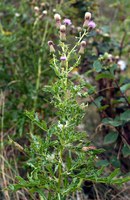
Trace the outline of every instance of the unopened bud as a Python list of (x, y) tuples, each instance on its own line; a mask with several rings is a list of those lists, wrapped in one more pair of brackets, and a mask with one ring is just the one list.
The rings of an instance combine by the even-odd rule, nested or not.
[(66, 64), (66, 60), (67, 60), (66, 56), (61, 56), (60, 58), (62, 66), (65, 66)]
[(66, 39), (66, 26), (65, 25), (61, 25), (60, 28), (60, 37), (61, 41), (65, 41)]

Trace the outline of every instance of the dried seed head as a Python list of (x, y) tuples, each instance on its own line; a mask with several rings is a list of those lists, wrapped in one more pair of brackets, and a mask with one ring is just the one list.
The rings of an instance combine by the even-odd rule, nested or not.
[(60, 28), (60, 32), (64, 32), (62, 33), (66, 32), (66, 26), (65, 25), (61, 25)]
[(35, 15), (38, 16), (39, 15), (39, 11), (40, 11), (39, 7), (35, 6), (34, 9)]
[(48, 44), (50, 48), (50, 53), (54, 53), (55, 51), (54, 45), (53, 41), (48, 41)]
[(84, 54), (85, 49), (86, 45), (86, 41), (83, 40), (82, 42), (81, 40), (79, 52), (77, 53), (81, 54)]
[(59, 29), (61, 25), (61, 16), (60, 15), (56, 13), (54, 16), (54, 18), (56, 22), (56, 27)]
[(81, 41), (80, 45), (81, 43), (81, 46), (85, 47), (86, 45), (86, 41), (82, 40), (84, 41)]
[(60, 28), (60, 39), (61, 41), (65, 41), (66, 39), (66, 26), (65, 25), (61, 25)]
[(57, 21), (60, 21), (61, 20), (61, 16), (57, 13), (54, 15), (54, 19)]
[(39, 12), (39, 7), (35, 6), (34, 9), (34, 11)]
[(47, 15), (47, 10), (43, 10), (42, 14), (45, 15)]
[(48, 45), (51, 46), (49, 45), (54, 45), (53, 41), (48, 41)]
[(85, 18), (84, 16), (85, 20), (90, 20), (91, 18), (91, 13), (90, 12), (86, 12), (85, 14)]

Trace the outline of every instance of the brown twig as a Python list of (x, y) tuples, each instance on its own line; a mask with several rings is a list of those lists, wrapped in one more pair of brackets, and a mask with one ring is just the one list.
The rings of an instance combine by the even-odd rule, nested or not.
[(124, 48), (124, 43), (126, 36), (126, 31), (124, 29), (124, 33), (120, 44), (119, 51), (119, 57), (121, 57), (123, 48)]

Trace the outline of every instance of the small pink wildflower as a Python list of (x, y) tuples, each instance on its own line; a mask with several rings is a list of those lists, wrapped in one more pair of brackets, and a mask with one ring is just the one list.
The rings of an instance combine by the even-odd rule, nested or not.
[(66, 56), (61, 56), (60, 59), (62, 61), (66, 61), (67, 57), (66, 59)]
[(96, 25), (94, 21), (89, 21), (88, 23), (88, 27), (92, 29), (93, 29), (97, 26)]
[(71, 20), (66, 18), (67, 19), (64, 19), (63, 23), (66, 25), (71, 25), (72, 24)]

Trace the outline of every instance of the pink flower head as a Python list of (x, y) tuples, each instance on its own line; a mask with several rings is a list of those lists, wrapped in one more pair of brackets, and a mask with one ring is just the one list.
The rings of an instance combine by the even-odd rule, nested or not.
[(66, 59), (66, 56), (61, 56), (60, 59), (62, 61), (66, 61), (67, 57)]
[(97, 26), (96, 25), (94, 21), (89, 21), (88, 23), (88, 27), (92, 29), (93, 29)]
[(63, 23), (66, 25), (71, 25), (72, 23), (70, 19), (64, 19)]

